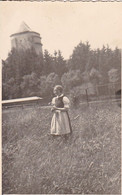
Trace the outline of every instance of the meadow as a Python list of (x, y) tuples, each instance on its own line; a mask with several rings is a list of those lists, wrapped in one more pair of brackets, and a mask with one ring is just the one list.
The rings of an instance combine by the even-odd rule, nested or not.
[(105, 103), (97, 103), (80, 105), (77, 109), (71, 108), (69, 112), (73, 131), (73, 134), (66, 139), (62, 137), (51, 137), (50, 132), (50, 125), (52, 114), (49, 107), (32, 106), (23, 108), (14, 108), (4, 109), (2, 113), (2, 178), (3, 182), (2, 186), (3, 194), (121, 194), (120, 190), (121, 178), (120, 171), (121, 173), (121, 116), (120, 107), (114, 102), (109, 101)]

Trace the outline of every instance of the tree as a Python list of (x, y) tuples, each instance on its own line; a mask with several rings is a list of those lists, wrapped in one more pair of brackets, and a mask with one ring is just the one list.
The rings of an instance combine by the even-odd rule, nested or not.
[(116, 47), (114, 51), (113, 52), (113, 59), (112, 60), (113, 64), (112, 68), (119, 70), (118, 71), (118, 81), (121, 82), (121, 50)]
[(51, 56), (47, 50), (45, 50), (44, 53), (44, 62), (43, 71), (43, 75), (48, 75), (50, 73), (54, 72), (54, 70), (53, 65), (54, 67), (53, 57)]
[(8, 57), (3, 63), (3, 75), (5, 76), (4, 80), (9, 79), (12, 77), (14, 77), (16, 81), (20, 83), (24, 75), (28, 75), (34, 72), (38, 75), (40, 76), (42, 72), (43, 68), (43, 59), (41, 55), (36, 54), (35, 50), (32, 48), (25, 51), (24, 50), (20, 50), (12, 49), (8, 56)]
[[(6, 90), (5, 87), (7, 88), (9, 80), (12, 78), (14, 79), (14, 86), (16, 86), (16, 97), (21, 97), (24, 94), (21, 94), (21, 88), (20, 86), (23, 81), (23, 77), (27, 75), (32, 75), (30, 74), (34, 73), (37, 75), (38, 79), (42, 73), (43, 67), (43, 56), (41, 55), (36, 54), (35, 50), (32, 48), (25, 51), (24, 50), (20, 50), (12, 49), (7, 58), (5, 61), (2, 61), (2, 81), (4, 85), (3, 90), (3, 94)], [(12, 92), (13, 85), (9, 86), (10, 87)], [(3, 96), (3, 97), (7, 98), (7, 97), (4, 93)], [(12, 96), (13, 99), (15, 97), (14, 93)], [(8, 96), (9, 99), (9, 94)]]
[(88, 42), (85, 44), (81, 42), (80, 42), (78, 46), (74, 48), (73, 53), (70, 58), (68, 62), (68, 69), (75, 70), (77, 69), (81, 71), (81, 73), (85, 71), (86, 70), (86, 66), (90, 65), (89, 64), (89, 60), (90, 46)]
[(22, 93), (22, 97), (37, 96), (38, 96), (39, 92), (39, 86), (38, 88), (39, 82), (39, 80), (36, 74), (37, 73), (31, 73), (31, 75), (26, 75), (23, 77), (23, 81), (22, 81), (20, 86), (21, 88)]
[(113, 69), (112, 67), (112, 69), (108, 71), (109, 82), (114, 83), (118, 81), (119, 79), (118, 74), (118, 70), (117, 69)]
[(100, 73), (97, 69), (93, 68), (92, 68), (89, 74), (91, 82), (95, 85), (98, 85), (100, 80), (101, 80), (101, 76), (102, 77)]
[(2, 99), (6, 100), (9, 99), (19, 98), (19, 94), (20, 90), (19, 92), (19, 87), (15, 82), (15, 80), (12, 76), (8, 81), (4, 83), (3, 81), (2, 86)]
[(66, 66), (66, 62), (63, 57), (60, 50), (59, 49), (57, 53), (55, 50), (54, 55), (55, 57), (53, 59), (54, 64), (53, 67), (54, 72), (61, 78), (61, 77), (67, 70)]
[(81, 85), (82, 81), (80, 70), (69, 70), (69, 72), (63, 74), (62, 78), (61, 79), (62, 85), (64, 86), (64, 90), (67, 91), (68, 89), (68, 91), (75, 86), (80, 85)]
[[(26, 50), (23, 61), (23, 65), (21, 66), (21, 70), (23, 70), (23, 75), (30, 74), (33, 72), (35, 72), (37, 75), (38, 76), (42, 75), (44, 63), (43, 65), (43, 56), (36, 53), (35, 49), (33, 48), (30, 49)], [(26, 70), (24, 71), (24, 70), (26, 66)], [(26, 74), (25, 72), (26, 71)], [(28, 72), (29, 71), (31, 72)]]
[(44, 97), (52, 97), (53, 93), (53, 89), (55, 85), (61, 84), (60, 79), (58, 75), (54, 73), (50, 73), (49, 75), (45, 76), (41, 76), (40, 78), (40, 82), (39, 86), (40, 94)]

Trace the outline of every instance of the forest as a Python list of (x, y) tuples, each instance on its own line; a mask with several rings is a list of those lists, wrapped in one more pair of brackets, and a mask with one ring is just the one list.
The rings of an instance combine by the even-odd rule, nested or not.
[(19, 98), (37, 96), (45, 98), (52, 98), (53, 94), (53, 87), (58, 84), (63, 85), (65, 94), (72, 94), (74, 93), (78, 95), (82, 92), (82, 86), (89, 86), (92, 88), (96, 86), (101, 84), (105, 85), (109, 83), (116, 83), (121, 81), (121, 51), (119, 48), (111, 49), (108, 45), (104, 46), (100, 49), (93, 50), (88, 42), (84, 43), (80, 42), (74, 49), (69, 59), (65, 60), (60, 50), (54, 52), (53, 56), (47, 51), (49, 50), (44, 50), (43, 55), (39, 55), (35, 52), (34, 48), (29, 49), (25, 51), (23, 50), (12, 49), (8, 56), (6, 60), (2, 60), (2, 99), (5, 100)]

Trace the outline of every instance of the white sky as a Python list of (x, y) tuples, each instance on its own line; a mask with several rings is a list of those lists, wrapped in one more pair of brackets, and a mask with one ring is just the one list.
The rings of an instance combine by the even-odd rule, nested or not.
[(122, 2), (105, 2), (107, 3), (99, 2), (95, 3), (91, 2), (32, 2), (26, 2), (22, 1), (18, 2), (7, 2), (0, 2), (0, 58), (5, 59), (7, 55), (11, 48), (10, 35), (17, 32), (22, 21), (23, 21), (34, 31), (38, 32), (42, 38), (43, 50), (47, 49), (52, 55), (55, 49), (56, 50), (60, 49), (65, 59), (69, 58), (73, 51), (74, 47), (78, 45), (80, 41), (84, 42), (89, 41), (92, 49), (100, 48), (104, 45), (110, 44), (108, 45), (113, 49), (117, 46), (122, 49)]

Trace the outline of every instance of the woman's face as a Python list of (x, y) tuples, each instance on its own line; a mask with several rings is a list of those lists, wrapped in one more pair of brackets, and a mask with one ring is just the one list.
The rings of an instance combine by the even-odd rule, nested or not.
[(54, 91), (53, 91), (55, 95), (59, 95), (57, 96), (61, 95), (61, 93), (59, 89), (54, 89)]

